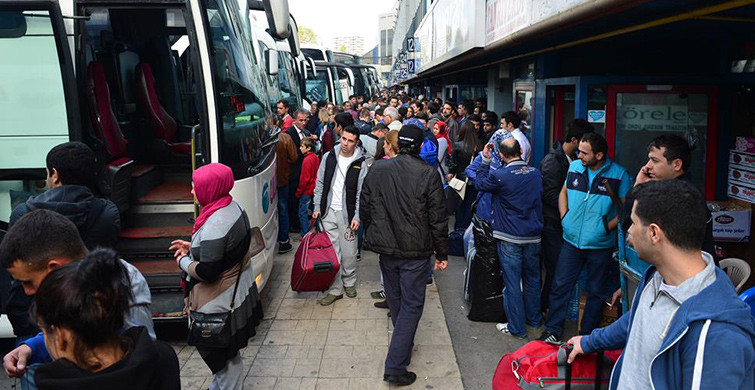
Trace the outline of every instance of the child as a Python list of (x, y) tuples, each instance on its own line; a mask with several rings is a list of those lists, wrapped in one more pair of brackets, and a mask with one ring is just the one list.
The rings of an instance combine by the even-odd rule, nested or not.
[(303, 155), (303, 159), (300, 178), (296, 193), (297, 198), (299, 198), (299, 214), (301, 229), (301, 236), (304, 237), (309, 229), (309, 207), (313, 198), (318, 169), (319, 169), (319, 160), (314, 152), (314, 141), (310, 138), (305, 138), (301, 140), (300, 149)]

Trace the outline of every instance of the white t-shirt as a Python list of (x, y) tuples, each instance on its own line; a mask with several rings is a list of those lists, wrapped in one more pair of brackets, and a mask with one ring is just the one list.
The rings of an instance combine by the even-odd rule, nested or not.
[(335, 179), (330, 190), (332, 194), (330, 208), (334, 210), (339, 211), (343, 209), (343, 194), (344, 190), (345, 176), (350, 165), (356, 159), (356, 153), (354, 153), (349, 157), (345, 157), (339, 154), (337, 157), (337, 163), (335, 175)]
[(529, 166), (531, 158), (531, 146), (529, 141), (522, 131), (519, 129), (514, 130), (509, 133), (517, 140), (520, 145), (521, 150), (522, 154), (521, 157)]

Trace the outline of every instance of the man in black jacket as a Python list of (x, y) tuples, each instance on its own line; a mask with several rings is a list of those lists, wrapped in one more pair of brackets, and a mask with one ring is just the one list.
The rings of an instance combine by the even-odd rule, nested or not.
[(448, 224), (441, 181), (435, 169), (419, 158), (419, 151), (424, 139), (423, 131), (418, 126), (406, 125), (399, 132), (400, 155), (395, 158), (375, 161), (365, 179), (360, 201), (360, 215), (366, 227), (365, 246), (380, 255), (380, 264), (385, 286), (385, 290), (394, 330), (385, 363), (384, 380), (395, 385), (407, 385), (416, 381), (416, 375), (406, 370), (410, 361), (415, 333), (423, 310), (427, 278), (430, 271), (430, 256), (435, 252), (436, 258), (433, 268), (444, 270), (447, 265), (448, 242), (447, 244)]
[(585, 133), (594, 131), (593, 126), (584, 119), (577, 118), (568, 123), (564, 141), (556, 141), (549, 154), (544, 157), (540, 165), (540, 169), (543, 179), (543, 189), (542, 198), (544, 226), (541, 239), (542, 256), (545, 273), (545, 278), (541, 294), (541, 310), (545, 312), (548, 308), (549, 294), (557, 262), (563, 242), (563, 235), (558, 204), (559, 195), (564, 184), (570, 162), (575, 159), (580, 140)]
[[(47, 181), (48, 191), (36, 196), (31, 197), (24, 203), (17, 206), (11, 213), (9, 227), (13, 226), (15, 222), (28, 213), (40, 209), (44, 209), (58, 212), (73, 222), (76, 226), (86, 247), (91, 250), (98, 246), (112, 248), (116, 245), (120, 228), (120, 219), (119, 212), (115, 204), (109, 200), (96, 197), (91, 189), (96, 159), (94, 152), (86, 145), (80, 142), (68, 142), (56, 146), (49, 151), (46, 158)], [(6, 310), (15, 333), (20, 339), (35, 335), (39, 331), (36, 325), (30, 318), (28, 312), (32, 300), (25, 295), (19, 282), (11, 281), (9, 293), (2, 298), (7, 299)], [(10, 279), (6, 270), (1, 270), (2, 277)]]

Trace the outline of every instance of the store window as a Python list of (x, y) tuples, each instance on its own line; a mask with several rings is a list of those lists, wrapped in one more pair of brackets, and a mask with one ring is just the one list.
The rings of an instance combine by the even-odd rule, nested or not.
[(588, 94), (587, 119), (589, 123), (591, 123), (597, 133), (605, 136), (606, 108), (606, 91), (604, 86), (597, 86), (589, 89)]
[(689, 174), (692, 181), (700, 188), (704, 188), (706, 172), (706, 151), (708, 130), (709, 98), (708, 93), (664, 92), (617, 92), (615, 96), (615, 160), (626, 168), (634, 177), (647, 161), (647, 145), (656, 137), (663, 134), (676, 134), (685, 138), (690, 144), (692, 151), (692, 159)]

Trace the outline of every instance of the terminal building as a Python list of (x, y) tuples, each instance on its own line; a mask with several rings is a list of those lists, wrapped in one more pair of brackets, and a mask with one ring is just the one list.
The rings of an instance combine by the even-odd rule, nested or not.
[(530, 113), (533, 164), (537, 166), (554, 142), (561, 139), (566, 125), (573, 118), (586, 118), (609, 141), (609, 155), (635, 175), (647, 159), (645, 149), (648, 142), (659, 134), (672, 132), (685, 136), (693, 147), (691, 177), (710, 201), (755, 194), (755, 181), (734, 189), (729, 179), (729, 161), (739, 139), (742, 144), (755, 134), (755, 0), (558, 0), (402, 0), (399, 5), (393, 46), (394, 60), (391, 83), (416, 93), (458, 103), (465, 99), (486, 98), (488, 109), (497, 113), (524, 108)]

